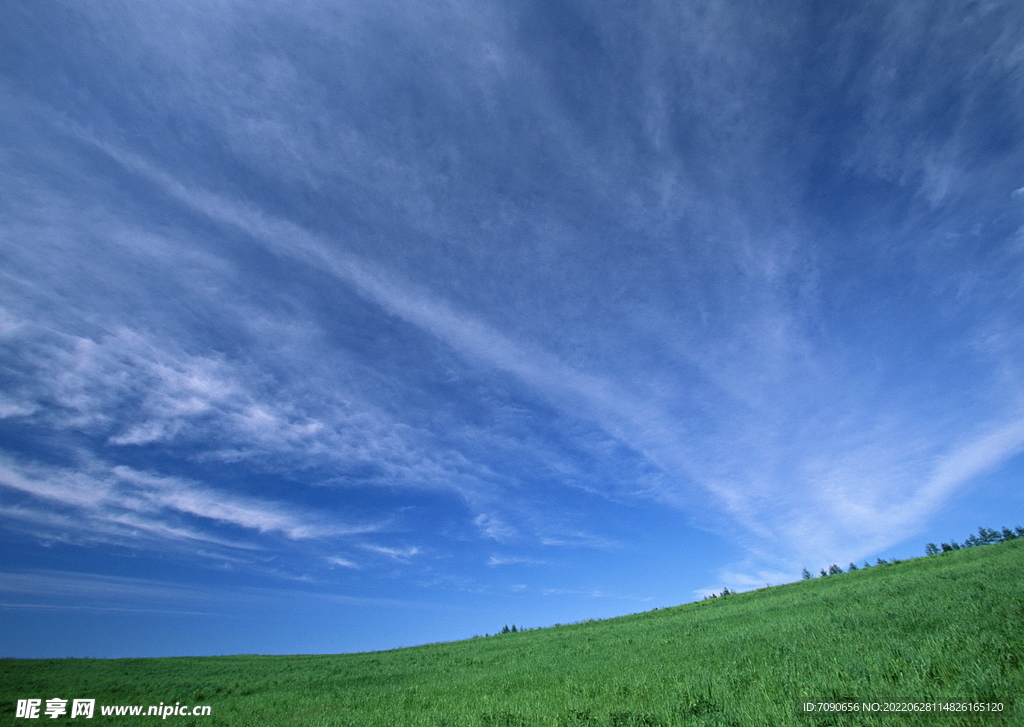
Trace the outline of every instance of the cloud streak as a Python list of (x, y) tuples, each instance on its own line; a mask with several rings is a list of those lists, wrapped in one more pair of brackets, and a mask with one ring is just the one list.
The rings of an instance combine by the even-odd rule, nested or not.
[[(381, 531), (381, 525), (345, 525), (283, 505), (224, 491), (216, 491), (190, 480), (141, 472), (122, 465), (112, 466), (85, 458), (85, 466), (73, 469), (37, 464), (26, 464), (4, 457), (0, 462), (0, 487), (30, 498), (4, 508), (4, 515), (31, 525), (35, 534), (44, 538), (53, 529), (77, 531), (84, 540), (100, 535), (129, 548), (141, 543), (158, 550), (169, 542), (191, 547), (194, 553), (197, 546), (219, 546), (242, 552), (266, 547), (251, 535), (279, 535), (293, 541), (337, 539)], [(223, 534), (223, 526), (236, 530), (232, 535)]]

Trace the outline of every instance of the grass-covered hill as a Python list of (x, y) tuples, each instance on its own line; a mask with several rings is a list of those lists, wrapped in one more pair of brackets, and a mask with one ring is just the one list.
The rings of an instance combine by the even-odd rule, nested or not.
[[(84, 697), (97, 698), (95, 717), (84, 724), (271, 725), (335, 725), (400, 727), (404, 725), (601, 727), (695, 725), (1024, 725), (1024, 538), (620, 618), (384, 652), (330, 656), (254, 656), (110, 660), (0, 660), (0, 725), (82, 723), (83, 718), (16, 718), (15, 700)], [(103, 717), (100, 705), (148, 705), (160, 702), (210, 705), (210, 717)], [(857, 711), (822, 711), (818, 703), (857, 705)], [(890, 708), (932, 705), (931, 711), (881, 711)], [(1002, 705), (1002, 711), (972, 711), (978, 705)]]

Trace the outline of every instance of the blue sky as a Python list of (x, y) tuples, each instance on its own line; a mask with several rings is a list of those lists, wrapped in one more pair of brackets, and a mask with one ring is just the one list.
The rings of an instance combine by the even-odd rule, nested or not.
[(2, 655), (26, 657), (338, 652), (386, 648), (629, 613), (797, 579), (802, 568), (924, 554), (922, 545), (1024, 520), (1024, 6), (1014, 2), (492, 2), (165, 0), (25, 3), (9, 3), (0, 30), (0, 590)]

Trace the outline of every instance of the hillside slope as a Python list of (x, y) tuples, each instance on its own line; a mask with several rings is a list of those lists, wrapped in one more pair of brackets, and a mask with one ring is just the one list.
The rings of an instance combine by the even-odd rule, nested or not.
[[(0, 660), (0, 725), (41, 723), (14, 717), (16, 699), (93, 697), (98, 705), (209, 704), (210, 717), (168, 717), (176, 725), (426, 725), (516, 727), (740, 725), (1024, 725), (1024, 710), (1016, 701), (1024, 692), (1024, 540), (1017, 540), (619, 618), (385, 652), (328, 656), (255, 656), (113, 660)], [(873, 712), (860, 710), (861, 704), (1002, 704), (1002, 711)], [(156, 717), (102, 717), (98, 706), (92, 724), (150, 724)], [(857, 703), (856, 712), (804, 711), (804, 703)], [(64, 717), (46, 723), (79, 722)]]

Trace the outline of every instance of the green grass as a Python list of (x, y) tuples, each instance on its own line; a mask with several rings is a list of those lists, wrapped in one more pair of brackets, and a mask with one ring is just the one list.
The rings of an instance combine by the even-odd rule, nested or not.
[[(207, 703), (213, 708), (211, 717), (168, 717), (167, 725), (334, 725), (369, 726), (439, 725), (475, 727), (601, 727), (705, 725), (1024, 725), (1024, 710), (1015, 699), (1024, 693), (1024, 539), (1020, 539), (619, 618), (385, 652), (328, 656), (252, 656), (110, 660), (0, 660), (0, 725), (68, 723), (69, 719), (14, 719), (16, 698), (95, 697), (98, 704)], [(804, 702), (909, 703), (1003, 703), (1004, 712), (832, 713), (802, 711)], [(91, 724), (147, 724), (156, 717), (102, 718), (98, 711)]]

